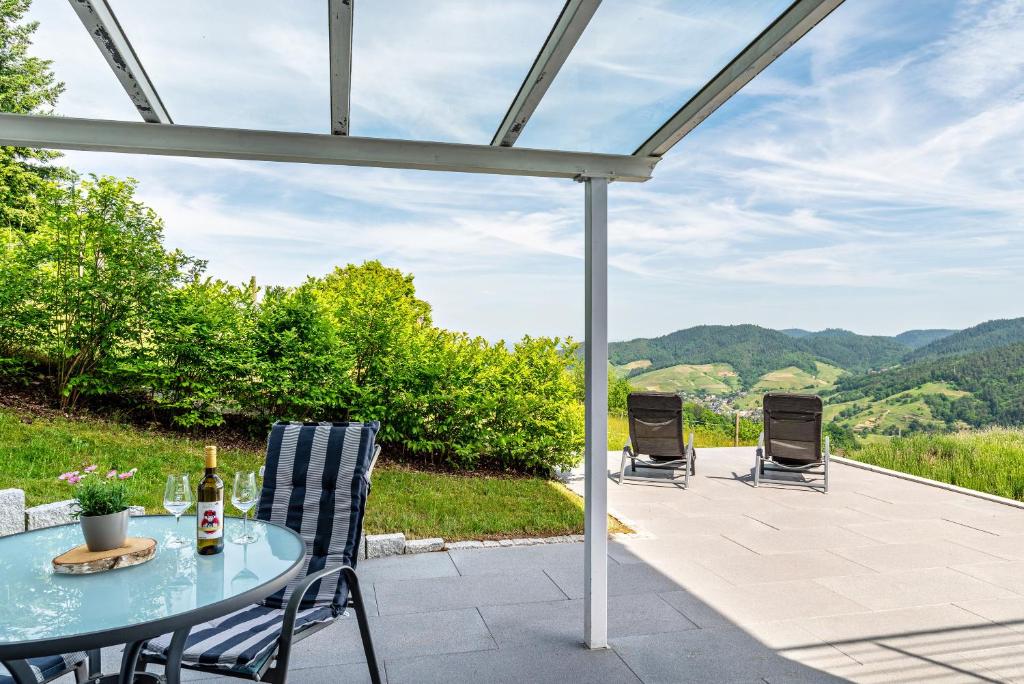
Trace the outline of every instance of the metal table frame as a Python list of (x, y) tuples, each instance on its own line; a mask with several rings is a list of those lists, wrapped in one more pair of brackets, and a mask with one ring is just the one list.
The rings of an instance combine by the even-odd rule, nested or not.
[[(174, 656), (179, 663), (186, 639), (192, 627), (217, 617), (223, 616), (257, 602), (273, 594), (285, 586), (299, 572), (305, 559), (304, 553), (286, 571), (270, 581), (236, 595), (199, 608), (156, 620), (126, 626), (62, 637), (10, 643), (0, 643), (0, 659), (11, 674), (16, 684), (36, 684), (36, 679), (25, 661), (30, 658), (79, 651), (90, 651), (90, 682), (132, 684), (137, 676), (155, 681), (163, 679), (154, 675), (135, 672), (143, 644), (148, 640), (167, 633), (173, 633), (169, 654)], [(98, 649), (125, 644), (119, 675), (101, 675), (95, 672), (100, 666)], [(180, 680), (180, 668), (169, 667), (164, 671), (167, 684), (177, 684)], [(285, 526), (266, 521), (260, 521), (279, 528), (294, 536), (304, 550), (305, 544), (301, 536)], [(41, 533), (54, 528), (45, 528), (19, 533), (10, 537)], [(163, 515), (138, 517), (173, 517)]]

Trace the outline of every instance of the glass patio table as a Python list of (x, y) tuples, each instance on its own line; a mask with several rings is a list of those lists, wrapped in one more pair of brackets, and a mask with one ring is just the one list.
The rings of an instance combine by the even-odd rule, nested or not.
[[(84, 541), (78, 523), (32, 531), (0, 538), (0, 658), (16, 678), (26, 659), (125, 644), (120, 673), (92, 681), (130, 683), (144, 641), (163, 634), (175, 632), (167, 662), (177, 662), (189, 630), (196, 625), (250, 605), (278, 591), (299, 572), (305, 552), (304, 540), (289, 528), (261, 521), (249, 521), (257, 541), (244, 545), (230, 543), (243, 526), (240, 518), (225, 518), (225, 551), (213, 556), (198, 556), (193, 543), (182, 548), (166, 548), (166, 541), (176, 532), (173, 516), (138, 516), (130, 519), (129, 536), (154, 538), (158, 544), (155, 559), (140, 565), (87, 575), (55, 574), (51, 562), (54, 557)], [(165, 673), (167, 682), (179, 682), (180, 667), (168, 666)], [(191, 533), (195, 528), (195, 516), (182, 516), (181, 530)], [(153, 681), (153, 674), (138, 677), (138, 681)], [(100, 664), (89, 664), (96, 671)]]

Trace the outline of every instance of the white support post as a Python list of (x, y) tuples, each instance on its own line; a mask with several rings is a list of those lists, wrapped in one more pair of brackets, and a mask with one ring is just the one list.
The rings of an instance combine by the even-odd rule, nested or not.
[(594, 649), (607, 647), (608, 604), (607, 571), (607, 473), (608, 459), (607, 438), (608, 328), (607, 279), (608, 273), (607, 244), (607, 178), (586, 178), (585, 245), (585, 300), (586, 304), (585, 355), (586, 398), (585, 403), (585, 528), (584, 557), (584, 638), (586, 647)]

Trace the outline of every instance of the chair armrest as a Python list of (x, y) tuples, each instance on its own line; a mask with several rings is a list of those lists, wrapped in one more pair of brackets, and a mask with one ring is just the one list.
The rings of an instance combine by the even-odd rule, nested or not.
[(287, 673), (290, 657), (290, 650), (294, 636), (295, 624), (302, 600), (312, 585), (326, 576), (346, 570), (354, 572), (348, 565), (339, 565), (334, 567), (321, 570), (309, 575), (300, 583), (296, 586), (286, 606), (279, 641), (276, 667)]
[(367, 470), (366, 475), (368, 482), (372, 476), (373, 471), (378, 458), (381, 452), (381, 448), (379, 444), (375, 444), (373, 454), (372, 454), (370, 463)]

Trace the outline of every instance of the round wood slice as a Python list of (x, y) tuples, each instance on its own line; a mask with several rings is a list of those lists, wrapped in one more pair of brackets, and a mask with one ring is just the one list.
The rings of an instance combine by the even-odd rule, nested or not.
[(155, 539), (142, 537), (128, 537), (124, 546), (106, 551), (92, 552), (83, 544), (72, 549), (53, 559), (54, 572), (65, 574), (89, 574), (142, 564), (152, 559), (155, 555), (157, 545)]

